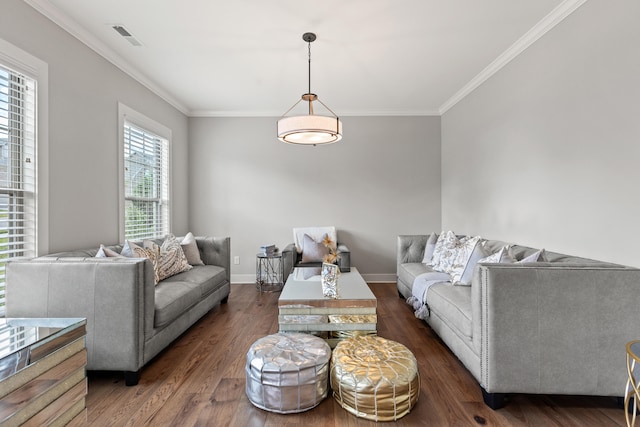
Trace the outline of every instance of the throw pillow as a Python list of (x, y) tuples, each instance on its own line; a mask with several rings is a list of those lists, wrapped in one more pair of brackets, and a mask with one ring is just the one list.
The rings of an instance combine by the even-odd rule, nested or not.
[(483, 245), (483, 240), (481, 237), (477, 236), (461, 242), (457, 249), (457, 252), (453, 266), (452, 271), (448, 272), (451, 274), (452, 282), (457, 285), (471, 285), (471, 283), (475, 266), (479, 260), (485, 258), (487, 255)]
[(436, 245), (439, 236), (434, 232), (430, 234), (430, 235), (426, 243), (424, 254), (422, 262), (424, 264), (430, 265)]
[(479, 260), (478, 263), (516, 263), (509, 253), (509, 247), (505, 246), (498, 251), (484, 258)]
[(527, 263), (538, 262), (542, 262), (546, 261), (545, 253), (545, 249), (541, 249), (528, 256), (525, 257), (521, 260), (516, 262), (519, 263)]
[(189, 231), (180, 243), (189, 265), (204, 265), (200, 255), (194, 235)]
[(147, 248), (142, 248), (138, 246), (133, 250), (138, 257), (144, 257), (149, 259), (152, 263), (154, 270), (154, 276), (155, 284), (166, 278), (182, 272), (190, 270), (192, 267), (188, 262), (180, 244), (174, 235), (168, 235), (164, 242), (160, 246), (150, 241), (147, 242)]
[(452, 268), (452, 264), (454, 263), (456, 254), (456, 248), (459, 242), (458, 239), (453, 231), (448, 231), (442, 233), (438, 238), (432, 260), (432, 269), (436, 271), (445, 272), (449, 272)]
[(125, 243), (121, 252), (121, 255), (130, 258), (141, 257), (137, 252), (136, 254), (136, 249), (142, 249), (141, 247), (134, 243), (128, 240), (125, 240)]
[[(321, 262), (325, 256), (329, 254), (329, 249), (322, 242), (316, 242), (313, 238), (306, 234), (305, 234), (303, 238), (302, 262)], [(326, 233), (323, 237), (323, 241), (327, 237)]]
[(122, 255), (106, 247), (102, 244), (101, 244), (99, 249), (95, 256), (96, 257), (122, 257)]

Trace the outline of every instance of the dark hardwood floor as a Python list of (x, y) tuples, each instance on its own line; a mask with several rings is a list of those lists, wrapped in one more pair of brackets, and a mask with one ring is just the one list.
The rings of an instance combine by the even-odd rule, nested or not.
[[(260, 337), (277, 332), (277, 300), (280, 293), (260, 293), (251, 285), (233, 285), (228, 304), (216, 307), (146, 366), (138, 386), (126, 388), (122, 374), (110, 372), (89, 372), (89, 387), (87, 401), (89, 425), (110, 426), (372, 426), (377, 424), (353, 416), (339, 406), (331, 396), (314, 409), (299, 414), (281, 415), (264, 411), (252, 406), (245, 394), (245, 356), (250, 345)], [(522, 395), (512, 395), (506, 407), (494, 411), (484, 405), (479, 386), (470, 374), (425, 323), (415, 318), (410, 308), (398, 297), (395, 284), (370, 284), (378, 300), (378, 335), (405, 344), (417, 357), (421, 379), (421, 389), (418, 403), (412, 412), (397, 422), (385, 425), (416, 426), (625, 426), (624, 414), (613, 398), (601, 397)]]

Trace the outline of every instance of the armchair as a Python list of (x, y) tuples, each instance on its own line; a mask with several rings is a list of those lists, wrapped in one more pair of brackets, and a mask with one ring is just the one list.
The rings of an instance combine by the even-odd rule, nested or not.
[[(347, 246), (338, 241), (336, 228), (332, 226), (326, 227), (301, 227), (293, 229), (294, 242), (287, 245), (282, 251), (282, 258), (284, 265), (284, 281), (295, 267), (321, 267), (322, 263), (322, 255), (318, 253), (318, 247), (326, 235), (332, 242), (336, 242), (338, 259), (337, 263), (341, 272), (346, 272), (350, 271), (350, 252)], [(305, 242), (307, 242), (308, 249), (306, 253), (304, 252)]]

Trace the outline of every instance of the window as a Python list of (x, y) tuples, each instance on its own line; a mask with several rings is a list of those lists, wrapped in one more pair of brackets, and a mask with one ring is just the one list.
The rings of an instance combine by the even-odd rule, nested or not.
[(169, 139), (131, 118), (131, 113), (123, 116), (123, 169), (124, 191), (124, 238), (132, 240), (165, 236), (170, 230), (169, 166)]
[(36, 82), (37, 81), (0, 64), (0, 313), (4, 313), (5, 287), (5, 271), (6, 261), (18, 257), (36, 255), (36, 138)]

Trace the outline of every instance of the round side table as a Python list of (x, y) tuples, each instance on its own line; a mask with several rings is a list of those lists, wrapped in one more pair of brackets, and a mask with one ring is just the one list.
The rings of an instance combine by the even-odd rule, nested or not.
[(281, 291), (284, 285), (283, 279), (284, 273), (284, 264), (281, 253), (269, 254), (258, 253), (256, 256), (256, 286), (259, 291), (274, 292)]
[[(638, 381), (640, 378), (637, 379), (635, 370), (636, 364), (640, 362), (640, 340), (634, 340), (626, 344), (626, 354), (628, 378), (625, 389), (624, 408), (627, 425), (630, 427), (635, 425), (636, 417), (638, 406), (638, 399), (640, 399), (640, 391)], [(633, 398), (633, 403), (632, 412), (629, 411), (629, 406), (631, 398)]]

